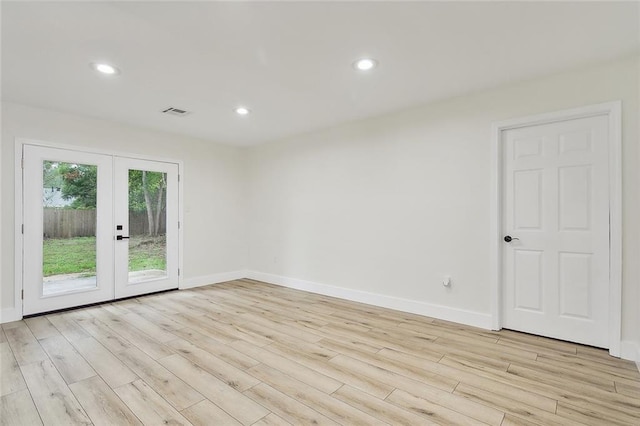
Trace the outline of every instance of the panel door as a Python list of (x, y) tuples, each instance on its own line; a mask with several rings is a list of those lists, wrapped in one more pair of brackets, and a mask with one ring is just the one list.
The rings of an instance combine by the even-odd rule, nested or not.
[(605, 116), (595, 116), (503, 131), (503, 234), (505, 238), (503, 254), (503, 327), (511, 329), (601, 347), (608, 347), (609, 295), (609, 216), (608, 121)]
[(112, 157), (70, 150), (24, 145), (23, 183), (24, 239), (23, 309), (25, 315), (55, 310), (114, 299), (113, 276), (112, 213), (113, 204), (112, 183)]

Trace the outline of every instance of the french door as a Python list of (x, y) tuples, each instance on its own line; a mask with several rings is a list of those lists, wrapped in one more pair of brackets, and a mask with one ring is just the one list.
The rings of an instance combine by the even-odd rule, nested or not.
[(100, 302), (178, 287), (178, 164), (152, 161), (32, 145), (23, 145), (23, 202), (24, 222), (23, 288), (24, 292), (23, 311), (26, 315)]

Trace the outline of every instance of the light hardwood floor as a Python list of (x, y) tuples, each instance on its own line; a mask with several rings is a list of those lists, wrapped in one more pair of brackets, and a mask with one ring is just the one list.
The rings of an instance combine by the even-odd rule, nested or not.
[(611, 357), (603, 350), (509, 331), (493, 332), (246, 280), (242, 280), (190, 290), (160, 294), (4, 324), (0, 333), (1, 425), (139, 424), (250, 425), (362, 424), (419, 425), (428, 424), (479, 425), (640, 425), (640, 374), (633, 363)]

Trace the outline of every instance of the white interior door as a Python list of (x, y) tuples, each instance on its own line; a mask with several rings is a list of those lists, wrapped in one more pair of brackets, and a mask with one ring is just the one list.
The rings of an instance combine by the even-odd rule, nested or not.
[(119, 298), (176, 288), (178, 287), (178, 234), (179, 230), (178, 213), (178, 164), (119, 157), (115, 157), (115, 261), (115, 297)]
[(595, 116), (503, 131), (503, 235), (505, 239), (503, 254), (503, 326), (507, 328), (600, 347), (608, 347), (609, 297), (609, 181), (608, 158), (608, 117)]
[[(24, 237), (23, 310), (25, 315), (105, 301), (114, 298), (113, 273), (113, 243), (112, 222), (113, 218), (112, 157), (76, 151), (24, 145), (23, 185)], [(63, 197), (62, 189), (65, 179), (77, 182), (77, 195), (74, 200)]]
[(179, 227), (178, 164), (143, 160), (31, 145), (23, 145), (23, 221), (24, 225), (23, 282), (23, 314), (28, 315), (111, 300), (124, 297), (178, 288), (178, 239)]

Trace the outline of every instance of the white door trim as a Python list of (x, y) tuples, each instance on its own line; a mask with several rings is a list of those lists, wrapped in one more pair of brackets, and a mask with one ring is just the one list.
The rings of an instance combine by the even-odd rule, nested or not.
[(502, 293), (503, 289), (502, 276), (502, 205), (503, 201), (502, 186), (502, 150), (502, 132), (511, 129), (593, 116), (607, 116), (609, 123), (609, 186), (610, 238), (610, 261), (609, 354), (620, 357), (621, 335), (621, 298), (622, 276), (622, 204), (621, 141), (621, 100), (605, 103), (497, 122), (492, 124), (491, 167), (491, 222), (490, 231), (491, 301), (492, 329), (499, 331), (502, 327)]
[[(178, 196), (179, 200), (178, 217), (180, 224), (178, 235), (179, 254), (178, 259), (179, 270), (183, 271), (183, 254), (184, 248), (183, 231), (184, 227), (183, 208), (183, 181), (182, 176), (184, 168), (184, 161), (165, 157), (154, 156), (118, 151), (49, 142), (24, 138), (15, 138), (15, 184), (14, 195), (15, 209), (14, 222), (14, 304), (13, 309), (9, 308), (2, 309), (3, 313), (2, 322), (14, 321), (22, 319), (24, 314), (22, 296), (24, 272), (23, 270), (24, 250), (22, 227), (24, 220), (23, 191), (23, 175), (22, 162), (24, 145), (31, 145), (85, 152), (95, 154), (100, 154), (138, 159), (173, 163), (178, 164)], [(183, 288), (183, 275), (182, 271), (178, 277), (178, 288)], [(5, 316), (4, 310), (8, 312)]]

